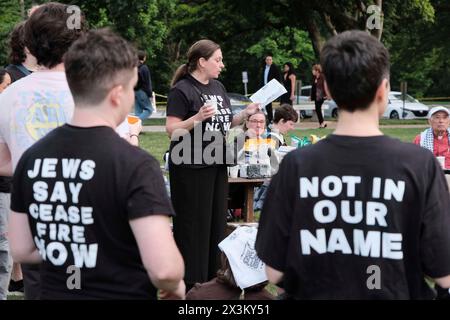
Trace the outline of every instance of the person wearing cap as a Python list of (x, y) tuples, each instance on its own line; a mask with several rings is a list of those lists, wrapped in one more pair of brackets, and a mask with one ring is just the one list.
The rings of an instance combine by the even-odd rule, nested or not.
[(436, 157), (441, 156), (445, 157), (445, 167), (450, 168), (449, 136), (450, 116), (450, 111), (446, 107), (438, 106), (430, 109), (428, 116), (430, 127), (415, 137), (414, 143), (423, 147), (431, 151)]

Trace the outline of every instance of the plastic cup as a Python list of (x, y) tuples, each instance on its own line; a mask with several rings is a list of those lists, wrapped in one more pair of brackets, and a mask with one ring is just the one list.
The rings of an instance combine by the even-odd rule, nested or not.
[(127, 119), (129, 124), (134, 124), (138, 122), (139, 121), (139, 117), (131, 115), (128, 115)]
[(215, 113), (217, 113), (218, 109), (217, 101), (211, 100), (206, 100), (205, 103), (206, 106), (214, 108)]
[(445, 166), (445, 157), (443, 156), (439, 156), (437, 157), (436, 157), (442, 168), (443, 169), (447, 168)]
[(229, 172), (230, 178), (238, 178), (239, 168), (239, 166), (232, 166), (234, 167), (229, 167)]

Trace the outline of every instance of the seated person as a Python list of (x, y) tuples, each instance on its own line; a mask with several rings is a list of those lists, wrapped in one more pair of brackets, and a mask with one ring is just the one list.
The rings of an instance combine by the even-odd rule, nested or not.
[[(248, 117), (244, 125), (243, 130), (235, 136), (234, 140), (237, 145), (238, 164), (265, 164), (270, 165), (270, 174), (273, 175), (278, 169), (279, 162), (275, 153), (276, 141), (273, 139), (264, 137), (266, 130), (266, 119), (265, 114), (261, 111), (257, 111), (256, 113)], [(230, 184), (229, 200), (229, 209), (238, 209), (243, 208), (245, 199), (244, 194), (244, 185)], [(258, 191), (265, 190), (266, 186), (262, 186), (261, 188), (256, 188), (255, 195), (259, 195), (254, 201), (258, 201), (263, 193)], [(242, 171), (239, 175), (243, 176)]]
[(450, 117), (450, 111), (446, 108), (442, 106), (432, 108), (429, 112), (428, 116), (430, 127), (418, 135), (414, 138), (414, 143), (423, 147), (431, 151), (436, 157), (441, 156), (445, 157), (445, 167), (450, 169), (449, 135)]
[(271, 173), (274, 173), (278, 167), (278, 161), (274, 151), (276, 147), (276, 141), (273, 139), (265, 137), (266, 129), (266, 119), (265, 115), (262, 111), (258, 111), (254, 114), (249, 116), (245, 122), (244, 127), (244, 132), (243, 132), (235, 138), (238, 149), (238, 164), (266, 164), (271, 166)]
[(276, 147), (278, 148), (281, 146), (286, 146), (284, 135), (290, 131), (294, 129), (294, 125), (298, 120), (298, 115), (291, 105), (287, 104), (282, 104), (279, 108), (275, 110), (274, 121), (273, 125), (268, 129), (268, 133), (269, 137), (277, 142)]

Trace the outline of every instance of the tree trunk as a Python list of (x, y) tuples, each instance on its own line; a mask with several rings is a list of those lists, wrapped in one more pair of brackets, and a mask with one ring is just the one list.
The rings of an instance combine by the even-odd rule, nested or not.
[(335, 27), (332, 22), (330, 16), (328, 14), (324, 13), (323, 15), (325, 23), (330, 32), (333, 36), (338, 34)]
[(321, 57), (320, 56), (320, 53), (323, 46), (323, 41), (318, 27), (314, 20), (312, 18), (308, 17), (306, 22), (306, 26), (311, 40), (312, 42), (313, 48), (315, 52), (317, 58)]

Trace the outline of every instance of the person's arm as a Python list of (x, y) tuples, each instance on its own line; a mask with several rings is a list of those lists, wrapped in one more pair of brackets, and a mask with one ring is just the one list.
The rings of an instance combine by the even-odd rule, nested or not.
[(169, 93), (168, 98), (166, 124), (166, 131), (172, 140), (177, 137), (185, 135), (187, 131), (193, 130), (194, 126), (215, 115), (216, 110), (212, 107), (202, 106), (196, 114), (188, 118), (188, 115), (193, 114), (192, 110), (195, 109), (192, 101), (187, 98), (184, 92), (177, 88), (172, 88)]
[(449, 289), (450, 287), (450, 275), (443, 277), (434, 279), (435, 282), (441, 287), (445, 289)]
[(295, 90), (296, 76), (293, 74), (290, 75), (291, 85), (291, 98), (290, 96), (291, 101), (294, 101), (295, 99)]
[(136, 123), (132, 124), (129, 124), (129, 134), (123, 137), (129, 142), (129, 143), (135, 146), (139, 146), (139, 135), (142, 130), (142, 121), (139, 119)]
[(130, 221), (130, 225), (137, 242), (143, 263), (153, 284), (160, 289), (166, 291), (183, 300), (185, 294), (183, 278), (184, 276), (184, 264), (183, 259), (175, 243), (171, 230), (169, 217), (161, 215), (153, 215), (135, 219)]
[(247, 107), (238, 114), (233, 116), (233, 120), (231, 126), (232, 127), (234, 127), (242, 124), (247, 117), (255, 113), (258, 109), (260, 105), (261, 104), (256, 103), (252, 103), (248, 105), (247, 106)]
[(9, 243), (11, 252), (14, 262), (20, 263), (24, 263), (37, 264), (42, 262), (42, 258), (39, 253), (37, 249), (33, 240), (32, 233), (29, 224), (28, 219), (28, 215), (23, 213), (19, 213), (12, 211), (9, 220), (9, 229), (8, 227)]
[(266, 274), (268, 279), (271, 283), (276, 285), (276, 284), (280, 283), (283, 278), (284, 273), (273, 268), (267, 265), (266, 266)]
[(12, 166), (11, 155), (8, 146), (4, 143), (0, 143), (0, 176), (12, 176), (13, 172), (12, 171)]

